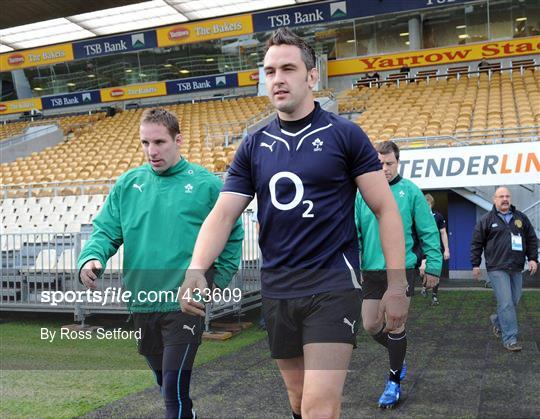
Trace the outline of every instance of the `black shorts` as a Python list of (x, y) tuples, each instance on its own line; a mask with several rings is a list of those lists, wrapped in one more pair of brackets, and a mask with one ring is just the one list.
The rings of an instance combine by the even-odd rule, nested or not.
[(200, 316), (196, 316), (183, 313), (180, 311), (171, 312), (133, 313), (134, 327), (135, 330), (141, 330), (141, 338), (138, 342), (138, 352), (142, 355), (157, 355), (162, 354), (164, 346), (183, 344), (200, 344), (204, 327), (204, 318)]
[[(363, 299), (371, 299), (380, 300), (387, 289), (387, 278), (386, 271), (382, 270), (376, 271), (362, 271), (362, 289)], [(406, 269), (406, 276), (408, 285), (406, 295), (411, 298), (414, 294), (414, 289), (415, 269)]]
[(361, 310), (361, 293), (359, 289), (342, 291), (328, 292), (305, 297), (289, 299), (272, 299), (262, 297), (262, 309), (267, 329), (272, 359), (289, 359), (303, 355), (303, 346), (310, 343), (347, 343), (356, 347), (356, 337), (359, 326)]

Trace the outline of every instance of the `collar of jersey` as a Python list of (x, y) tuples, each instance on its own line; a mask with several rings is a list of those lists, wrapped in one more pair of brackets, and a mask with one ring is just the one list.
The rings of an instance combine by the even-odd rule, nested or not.
[[(320, 127), (308, 132), (308, 133), (301, 137), (296, 147), (297, 152), (299, 150), (305, 138), (306, 138), (318, 132), (326, 129), (331, 127), (333, 123), (329, 123), (328, 125)], [(284, 143), (288, 150), (290, 150), (290, 146), (288, 142), (284, 139), (278, 136), (272, 134), (266, 131), (263, 131), (263, 135), (264, 134), (281, 142)], [(306, 127), (306, 128), (311, 127), (311, 124)], [(293, 135), (297, 135), (299, 133), (297, 133)], [(304, 128), (302, 131), (306, 130)]]
[(319, 102), (315, 101), (314, 102), (314, 106), (313, 115), (311, 119), (311, 122), (299, 131), (295, 132), (297, 133), (292, 133), (281, 128), (278, 117), (274, 121), (279, 131), (284, 134), (291, 137), (295, 137), (301, 134), (307, 130), (312, 126), (314, 122), (316, 122), (320, 119), (321, 109)]
[(402, 177), (398, 174), (393, 180), (389, 182), (389, 185), (392, 186), (396, 184), (403, 179), (402, 178)]
[(181, 158), (179, 162), (165, 171), (161, 173), (156, 173), (158, 172), (154, 171), (150, 165), (148, 165), (150, 172), (157, 176), (164, 177), (171, 176), (179, 173), (183, 171), (188, 167), (189, 163), (183, 158)]
[(284, 128), (280, 128), (280, 131), (284, 134), (288, 136), (295, 137), (310, 128), (313, 125), (310, 123), (303, 128), (295, 133), (292, 133), (283, 129)]
[[(299, 135), (303, 133), (314, 125), (321, 122), (325, 122), (321, 117), (321, 109), (319, 103), (315, 101), (315, 112), (313, 116), (312, 122), (302, 129), (294, 134), (283, 130), (280, 126), (277, 117), (273, 122), (273, 127), (270, 131), (278, 130), (280, 132), (289, 136), (294, 137)], [(326, 125), (320, 127), (307, 132), (307, 134), (303, 135), (296, 146), (296, 150), (299, 150), (305, 138), (306, 138), (315, 133), (326, 129), (332, 126), (331, 122)], [(290, 146), (287, 140), (276, 135), (274, 135), (267, 131), (263, 131), (263, 135), (264, 134), (281, 142), (285, 144), (288, 150), (290, 150)]]

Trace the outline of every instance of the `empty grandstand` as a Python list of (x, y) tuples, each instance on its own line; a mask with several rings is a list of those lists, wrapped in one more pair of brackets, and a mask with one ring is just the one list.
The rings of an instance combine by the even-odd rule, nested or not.
[(363, 86), (343, 92), (340, 101), (340, 110), (362, 112), (355, 120), (375, 143), (392, 139), (402, 141), (404, 147), (444, 146), (462, 144), (484, 144), (499, 140), (518, 141), (525, 138), (535, 138), (540, 127), (540, 66), (522, 71), (518, 69), (486, 73), (482, 72), (468, 72), (458, 77), (447, 74), (431, 77), (413, 77), (397, 83), (373, 83), (372, 87)]
[[(144, 159), (140, 145), (138, 124), (142, 109), (134, 109), (121, 112), (109, 118), (81, 116), (60, 118), (60, 125), (73, 132), (64, 142), (24, 158), (19, 158), (14, 162), (0, 166), (3, 184), (9, 186), (8, 197), (25, 196), (26, 187), (33, 187), (35, 196), (48, 196), (56, 193), (64, 195), (80, 193), (80, 187), (89, 186), (85, 193), (107, 193), (110, 182), (126, 170), (144, 164)], [(191, 161), (202, 165), (215, 172), (223, 172), (231, 161), (236, 147), (247, 127), (254, 117), (261, 118), (267, 115), (269, 103), (266, 97), (247, 97), (226, 100), (210, 101), (165, 106), (171, 111), (177, 114), (181, 123), (183, 140), (181, 151), (183, 155)], [(56, 190), (52, 191), (51, 186), (57, 186)]]

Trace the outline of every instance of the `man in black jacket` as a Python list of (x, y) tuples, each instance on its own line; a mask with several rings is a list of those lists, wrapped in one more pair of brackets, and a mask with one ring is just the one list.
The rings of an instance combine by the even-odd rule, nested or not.
[(493, 197), (494, 205), (493, 209), (479, 220), (476, 226), (471, 243), (471, 261), (473, 268), (473, 277), (477, 280), (481, 278), (480, 268), (482, 252), (484, 252), (487, 272), (497, 301), (497, 313), (490, 316), (494, 334), (498, 337), (502, 335), (503, 346), (510, 351), (518, 351), (522, 349), (521, 345), (517, 342), (518, 330), (516, 308), (522, 293), (522, 272), (526, 257), (530, 274), (534, 275), (537, 269), (538, 255), (538, 247), (537, 238), (533, 227), (526, 215), (516, 209), (511, 203), (511, 195), (507, 187), (498, 187)]

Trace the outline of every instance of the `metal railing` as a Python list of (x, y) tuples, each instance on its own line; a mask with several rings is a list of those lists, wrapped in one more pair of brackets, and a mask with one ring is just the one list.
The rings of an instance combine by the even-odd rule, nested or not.
[(452, 67), (448, 67), (446, 73), (435, 74), (433, 75), (425, 74), (421, 75), (417, 74), (411, 74), (412, 70), (408, 73), (404, 73), (405, 77), (395, 77), (398, 73), (389, 74), (385, 80), (380, 80), (377, 78), (360, 79), (352, 84), (352, 88), (363, 87), (376, 88), (389, 84), (395, 84), (399, 87), (403, 83), (408, 84), (420, 81), (424, 81), (429, 84), (433, 80), (455, 78), (459, 80), (463, 77), (479, 76), (485, 73), (490, 81), (495, 73), (508, 72), (512, 73), (516, 72), (522, 75), (526, 69), (535, 69), (540, 67), (540, 64), (530, 65), (514, 66), (502, 68), (491, 68), (467, 71), (448, 72), (448, 70), (452, 70)]
[[(521, 211), (529, 218), (529, 219), (536, 232), (540, 241), (540, 200), (538, 200)], [(540, 253), (540, 248), (539, 251)]]
[[(27, 197), (59, 196), (64, 195), (90, 195), (98, 193), (108, 193), (107, 191), (95, 192), (92, 189), (99, 188), (110, 190), (115, 183), (115, 179), (97, 179), (95, 180), (70, 180), (32, 183), (10, 184), (0, 184), (0, 199)], [(69, 193), (67, 193), (66, 189), (69, 189)]]
[(242, 139), (248, 131), (248, 128), (259, 121), (275, 112), (275, 108), (271, 105), (270, 105), (260, 113), (240, 122), (232, 123), (208, 124), (204, 124), (205, 136), (205, 142), (206, 146), (219, 145), (227, 146)]
[[(83, 320), (87, 316), (94, 313), (129, 313), (123, 302), (110, 300), (105, 304), (95, 301), (80, 301), (77, 295), (84, 299), (80, 293), (86, 294), (86, 288), (78, 281), (77, 260), (81, 251), (90, 235), (91, 226), (82, 226), (82, 232), (10, 233), (0, 235), (0, 310), (12, 311), (61, 312), (72, 312), (76, 320)], [(233, 313), (237, 314), (260, 305), (260, 275), (261, 259), (258, 244), (258, 233), (252, 210), (246, 210), (242, 216), (244, 231), (241, 263), (228, 288), (232, 291), (239, 288), (242, 298), (237, 303), (233, 300), (214, 302), (208, 305), (206, 320), (207, 331), (211, 320)], [(99, 290), (121, 290), (123, 275), (123, 246), (109, 261), (100, 277)], [(55, 296), (62, 296), (62, 301), (54, 301)]]
[[(12, 184), (0, 184), (0, 199), (17, 198), (23, 198), (53, 196), (108, 194), (116, 182), (116, 178), (105, 178), (107, 179), (83, 180), (71, 180), (44, 182)], [(214, 172), (213, 174), (224, 181), (224, 172)], [(101, 188), (101, 191), (95, 191), (96, 188)]]
[[(55, 131), (61, 127), (57, 121), (49, 121), (45, 124), (36, 124), (31, 127), (39, 126), (43, 127), (29, 132), (25, 132), (14, 136), (8, 139), (0, 141), (0, 148), (2, 148), (30, 141), (41, 135), (51, 132)], [(30, 126), (25, 129), (27, 131)], [(50, 128), (54, 127), (54, 129)]]
[(408, 137), (398, 137), (390, 138), (393, 142), (421, 147), (446, 147), (450, 145), (460, 146), (484, 144), (493, 144), (513, 142), (529, 142), (538, 141), (540, 137), (540, 126), (536, 125), (534, 126), (514, 127), (493, 129), (458, 131), (451, 135), (430, 136)]

